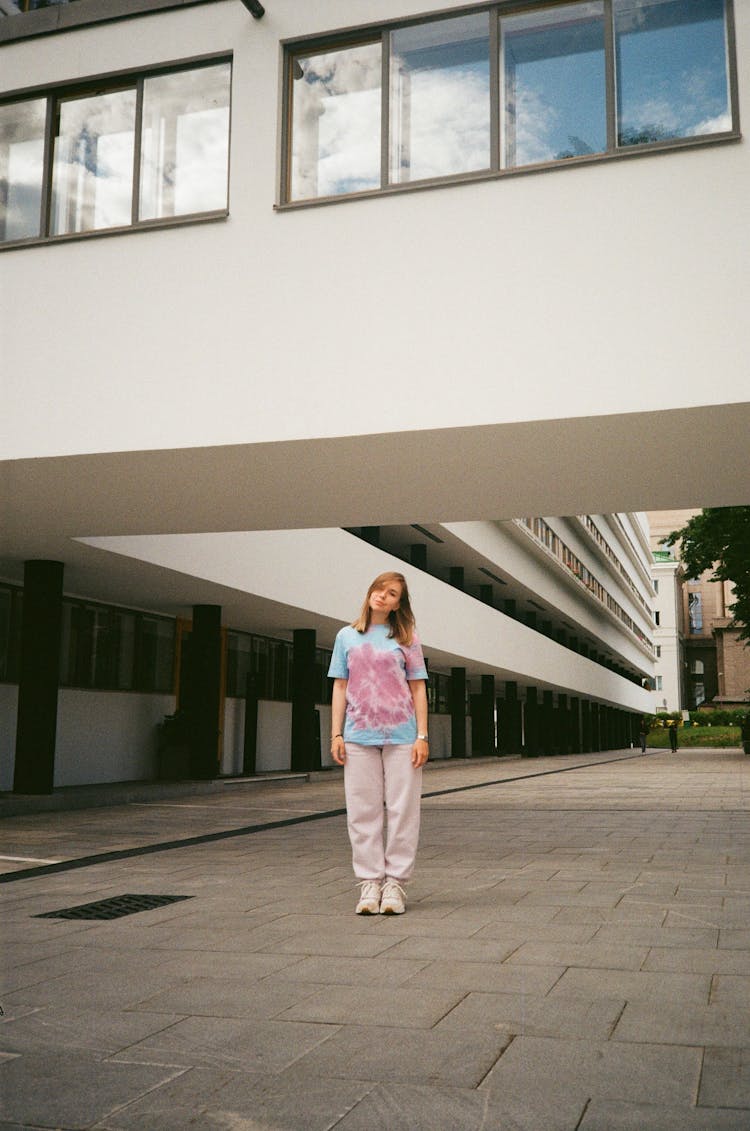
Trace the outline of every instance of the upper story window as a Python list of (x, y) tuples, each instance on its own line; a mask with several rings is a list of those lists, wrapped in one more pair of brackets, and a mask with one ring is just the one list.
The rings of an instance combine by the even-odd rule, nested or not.
[(223, 61), (150, 75), (104, 80), (0, 104), (0, 240), (5, 243), (140, 226), (144, 223), (225, 213), (227, 207), (231, 63)]
[(505, 3), (486, 5), (474, 13), (434, 17), (287, 45), (285, 124), (282, 203), (310, 201), (460, 177), (497, 176), (507, 172), (715, 138), (738, 137), (731, 0), (588, 0), (574, 3), (557, 0), (521, 12)]

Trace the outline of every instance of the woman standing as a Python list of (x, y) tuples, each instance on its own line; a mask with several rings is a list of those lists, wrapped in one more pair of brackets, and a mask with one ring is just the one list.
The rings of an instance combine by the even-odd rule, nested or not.
[[(331, 754), (335, 762), (345, 767), (345, 789), (348, 825), (354, 872), (362, 888), (356, 908), (357, 914), (402, 914), (405, 910), (405, 884), (412, 875), (419, 834), (422, 767), (428, 758), (426, 671), (420, 643), (416, 635), (406, 580), (400, 573), (388, 572), (377, 577), (369, 587), (359, 618), (337, 634), (328, 676), (333, 678)], [(384, 839), (384, 815), (388, 818)]]

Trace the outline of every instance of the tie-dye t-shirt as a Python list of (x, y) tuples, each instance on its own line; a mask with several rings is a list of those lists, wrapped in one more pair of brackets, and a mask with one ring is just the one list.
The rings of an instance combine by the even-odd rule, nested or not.
[(346, 707), (344, 740), (363, 745), (392, 745), (413, 743), (418, 732), (412, 696), (407, 680), (428, 679), (420, 642), (415, 633), (411, 646), (404, 646), (388, 635), (390, 628), (385, 625), (372, 625), (364, 635), (349, 625), (337, 634), (328, 675), (332, 678), (347, 679)]

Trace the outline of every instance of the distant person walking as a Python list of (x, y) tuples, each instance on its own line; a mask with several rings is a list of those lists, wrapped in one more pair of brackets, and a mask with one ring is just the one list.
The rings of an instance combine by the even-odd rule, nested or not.
[(428, 757), (426, 670), (405, 579), (400, 573), (384, 572), (369, 587), (358, 619), (337, 634), (328, 675), (333, 678), (331, 755), (336, 763), (343, 765), (348, 826), (354, 872), (361, 888), (356, 910), (358, 914), (402, 914), (406, 906), (405, 884), (412, 876), (419, 836), (422, 768)]
[(646, 753), (647, 740), (648, 734), (650, 730), (650, 726), (647, 720), (643, 718), (640, 723), (639, 734), (641, 746), (641, 752)]
[(671, 722), (668, 724), (670, 747), (673, 753), (677, 751), (678, 746), (677, 723), (675, 722)]

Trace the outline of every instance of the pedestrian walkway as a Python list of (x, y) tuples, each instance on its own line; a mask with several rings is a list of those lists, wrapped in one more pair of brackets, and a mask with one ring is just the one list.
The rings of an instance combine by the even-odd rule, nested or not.
[[(630, 750), (556, 758), (433, 764), (424, 777), (423, 836), (406, 916), (356, 917), (339, 772), (304, 780), (223, 783), (221, 789), (144, 794), (132, 802), (92, 808), (23, 813), (0, 820), (0, 884), (3, 969), (0, 996), (0, 1128), (93, 1128), (111, 1131), (298, 1131), (746, 1131), (750, 1122), (750, 762), (738, 749), (647, 753)], [(176, 901), (109, 920), (40, 916), (125, 895), (174, 897)]]

